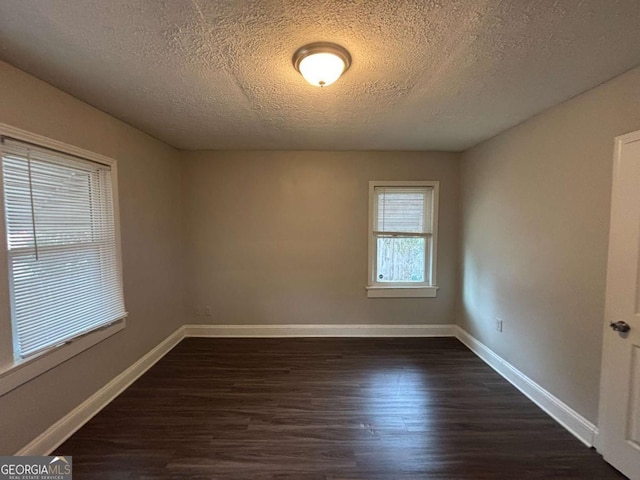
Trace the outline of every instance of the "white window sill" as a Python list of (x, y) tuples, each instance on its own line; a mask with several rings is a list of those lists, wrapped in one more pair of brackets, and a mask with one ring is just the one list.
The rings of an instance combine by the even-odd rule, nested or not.
[(126, 324), (126, 319), (121, 320), (77, 338), (70, 342), (48, 350), (39, 355), (0, 367), (0, 396), (14, 389), (53, 368), (85, 350), (95, 345), (125, 328)]
[(437, 297), (437, 291), (439, 287), (435, 286), (367, 286), (367, 296), (370, 298), (398, 298), (403, 297), (412, 298), (433, 298)]

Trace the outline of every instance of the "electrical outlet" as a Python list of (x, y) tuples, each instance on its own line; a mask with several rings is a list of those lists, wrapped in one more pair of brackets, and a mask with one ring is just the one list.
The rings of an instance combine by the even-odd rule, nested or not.
[(496, 318), (496, 324), (495, 322), (496, 328), (496, 330), (501, 333), (502, 333), (503, 329), (503, 320), (499, 319), (501, 318)]
[(213, 316), (212, 307), (208, 305), (204, 307), (204, 315), (208, 317), (212, 317)]

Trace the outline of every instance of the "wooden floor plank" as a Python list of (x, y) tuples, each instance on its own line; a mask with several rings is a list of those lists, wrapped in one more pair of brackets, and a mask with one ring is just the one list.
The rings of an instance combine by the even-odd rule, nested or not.
[(180, 344), (59, 448), (55, 454), (73, 455), (74, 479), (276, 479), (369, 480), (464, 479), (624, 479), (595, 452), (584, 446), (454, 338), (357, 339), (353, 338), (277, 339), (188, 339)]

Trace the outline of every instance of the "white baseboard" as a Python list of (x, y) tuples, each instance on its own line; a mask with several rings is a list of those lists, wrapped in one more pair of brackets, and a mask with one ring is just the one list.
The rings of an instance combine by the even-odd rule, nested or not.
[(437, 337), (456, 336), (456, 326), (448, 324), (432, 325), (381, 325), (377, 324), (361, 325), (357, 324), (347, 325), (333, 325), (329, 324), (311, 325), (299, 325), (292, 324), (288, 325), (185, 325), (185, 337), (246, 338), (314, 337)]
[(546, 390), (460, 327), (456, 327), (457, 332), (456, 337), (472, 351), (537, 405), (588, 447), (593, 447), (596, 443), (598, 432), (597, 427), (559, 399)]
[(490, 349), (461, 328), (453, 325), (330, 325), (186, 325), (178, 329), (134, 364), (20, 450), (16, 455), (48, 455), (80, 428), (128, 387), (166, 354), (185, 337), (246, 338), (314, 337), (456, 337), (477, 355), (559, 423), (590, 448), (596, 444), (598, 432), (597, 427), (503, 359)]
[(250, 337), (254, 338), (279, 337), (423, 337), (454, 336), (457, 328), (453, 325), (401, 325), (397, 326), (383, 325), (243, 325), (185, 325), (177, 330), (130, 367), (24, 447), (18, 451), (15, 455), (47, 455), (52, 452), (113, 400), (173, 348), (185, 337)]
[(181, 327), (173, 333), (134, 364), (119, 375), (77, 407), (20, 450), (16, 455), (48, 455), (112, 401), (167, 353), (184, 338), (184, 329)]

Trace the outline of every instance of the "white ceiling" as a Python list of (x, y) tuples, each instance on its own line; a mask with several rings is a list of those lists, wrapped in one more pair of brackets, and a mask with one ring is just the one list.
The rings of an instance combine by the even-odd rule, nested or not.
[[(422, 1), (378, 0), (0, 0), (0, 58), (141, 129), (170, 144), (185, 149), (417, 150), (462, 150), (548, 108), (640, 64), (640, 0), (428, 0)], [(349, 49), (354, 60), (351, 69), (335, 84), (323, 89), (308, 85), (291, 65), (291, 56), (299, 46), (314, 41), (333, 41)]]

